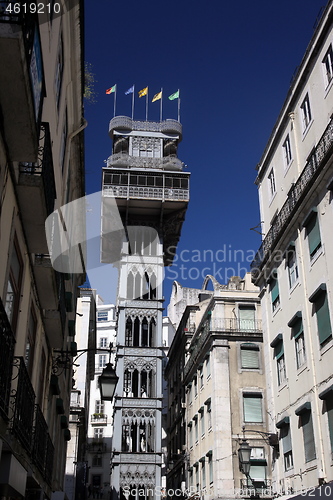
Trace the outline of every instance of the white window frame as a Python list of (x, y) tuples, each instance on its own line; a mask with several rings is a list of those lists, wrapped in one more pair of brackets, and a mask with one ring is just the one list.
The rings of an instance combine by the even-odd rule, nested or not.
[(298, 281), (299, 276), (298, 269), (296, 252), (294, 250), (288, 252), (287, 261), (288, 275), (289, 283), (289, 287), (290, 289), (294, 287)]
[(303, 133), (307, 130), (312, 120), (312, 116), (311, 109), (310, 105), (309, 94), (307, 93), (304, 98), (300, 107), (301, 109), (302, 117)]
[(286, 138), (283, 144), (284, 156), (285, 166), (287, 169), (293, 159), (292, 156), (291, 147), (290, 138), (289, 134), (287, 134)]
[(301, 368), (306, 362), (306, 353), (305, 348), (304, 333), (303, 331), (295, 340), (296, 361), (296, 363), (297, 369)]
[(327, 88), (332, 81), (333, 77), (333, 51), (331, 43), (327, 51), (323, 60), (322, 60), (324, 76), (325, 80), (325, 88)]
[(278, 358), (280, 359), (277, 359), (277, 367), (278, 381), (278, 385), (280, 386), (285, 383), (287, 379), (286, 372), (285, 358), (283, 353), (283, 355)]
[(270, 200), (272, 200), (276, 193), (276, 185), (274, 169), (272, 167), (267, 176), (269, 193)]

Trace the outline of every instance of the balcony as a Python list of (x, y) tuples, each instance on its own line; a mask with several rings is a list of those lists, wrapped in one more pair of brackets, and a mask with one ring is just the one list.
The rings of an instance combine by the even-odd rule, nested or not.
[(52, 301), (52, 308), (44, 308), (44, 321), (48, 338), (52, 348), (62, 348), (66, 325), (66, 319), (67, 315), (66, 310), (66, 303), (64, 275), (54, 270), (56, 284), (57, 296), (56, 302), (52, 297), (44, 300)]
[(109, 125), (109, 134), (112, 139), (113, 135), (113, 131), (116, 130), (129, 132), (139, 130), (137, 131), (160, 132), (166, 134), (179, 135), (181, 141), (182, 135), (182, 126), (180, 122), (176, 120), (170, 119), (164, 120), (161, 122), (139, 121), (133, 121), (130, 117), (122, 116), (117, 116), (112, 118)]
[(257, 334), (262, 335), (262, 324), (261, 320), (246, 320), (235, 318), (212, 318), (211, 323), (210, 330), (214, 332), (225, 332), (229, 334), (234, 334), (242, 336), (247, 336), (253, 334)]
[(13, 12), (14, 3), (6, 1), (0, 1), (0, 42), (1, 64), (0, 89), (0, 99), (3, 121), (3, 127), (10, 157), (12, 161), (36, 161), (38, 148), (39, 125), (44, 94), (44, 80), (37, 14), (29, 14), (26, 7), (30, 2), (19, 1), (14, 4), (20, 6), (18, 14), (8, 11), (9, 6)]
[(107, 423), (107, 414), (101, 413), (96, 413), (91, 415), (91, 424), (94, 425), (106, 425)]
[(43, 123), (41, 127), (41, 134), (38, 153), (38, 161), (34, 163), (21, 162), (19, 165), (19, 174), (17, 187), (18, 199), (29, 248), (30, 253), (44, 254), (48, 254), (48, 249), (45, 230), (45, 219), (53, 212), (56, 194), (53, 165), (50, 133), (48, 123)]
[(110, 156), (107, 161), (107, 166), (116, 168), (121, 167), (129, 168), (127, 167), (137, 168), (154, 169), (175, 170), (182, 171), (184, 167), (184, 163), (175, 155), (171, 155), (160, 158), (146, 157), (133, 156), (123, 153), (117, 153)]
[(11, 388), (12, 371), (14, 356), (14, 351), (15, 339), (2, 302), (0, 298), (0, 327), (1, 331), (0, 340), (0, 414), (4, 419), (8, 420), (9, 401)]
[(144, 199), (148, 199), (164, 201), (189, 201), (189, 189), (175, 189), (151, 187), (127, 186), (103, 186), (103, 195), (107, 197), (108, 196), (119, 198), (123, 198)]
[(313, 152), (310, 156), (302, 172), (290, 191), (287, 199), (275, 218), (258, 251), (251, 265), (252, 282), (256, 282), (265, 263), (272, 254), (279, 240), (285, 232), (288, 225), (291, 221), (297, 210), (317, 178), (328, 163), (328, 161), (332, 154), (333, 136), (333, 118), (332, 118)]

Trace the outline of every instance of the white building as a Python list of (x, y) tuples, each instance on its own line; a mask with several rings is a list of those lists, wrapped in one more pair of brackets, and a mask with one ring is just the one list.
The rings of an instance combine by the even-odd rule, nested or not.
[(326, 484), (326, 498), (333, 495), (333, 473), (332, 462), (333, 440), (333, 372), (332, 368), (333, 342), (332, 335), (333, 315), (333, 240), (332, 236), (333, 206), (333, 160), (332, 156), (333, 132), (333, 4), (331, 0), (326, 7), (293, 80), (278, 118), (258, 166), (257, 185), (258, 185), (263, 238), (262, 244), (252, 265), (252, 280), (260, 288), (265, 346), (265, 364), (267, 372), (267, 392), (268, 410), (273, 419), (269, 421), (271, 431), (279, 430), (280, 442), (280, 454), (273, 469), (273, 486), (275, 491), (289, 498), (304, 489)]
[[(96, 492), (102, 498), (109, 499), (110, 485), (110, 464), (112, 449), (113, 419), (113, 402), (101, 400), (98, 378), (101, 374), (103, 369), (109, 361), (109, 354), (110, 344), (116, 346), (116, 331), (115, 308), (114, 304), (104, 304), (102, 299), (98, 295), (97, 300), (97, 313), (96, 350), (94, 371), (95, 375), (91, 385), (89, 406), (88, 425), (88, 433), (87, 456), (89, 471), (89, 475), (87, 483), (90, 487), (91, 491), (91, 498), (93, 498), (93, 491), (97, 499)], [(115, 362), (112, 354), (111, 359), (111, 363)]]

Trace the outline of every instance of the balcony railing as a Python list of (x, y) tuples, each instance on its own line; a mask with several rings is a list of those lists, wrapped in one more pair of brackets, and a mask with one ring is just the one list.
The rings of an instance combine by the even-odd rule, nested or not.
[(50, 215), (54, 209), (54, 204), (56, 197), (56, 193), (53, 164), (50, 132), (48, 123), (42, 123), (41, 128), (38, 155), (38, 161), (34, 163), (21, 162), (19, 165), (20, 170), (20, 174), (23, 174), (42, 177), (43, 187), (46, 207), (47, 215)]
[(45, 472), (46, 454), (48, 438), (48, 427), (40, 407), (36, 405), (35, 419), (34, 434), (32, 454), (32, 458), (35, 463), (42, 474)]
[(118, 153), (110, 156), (107, 161), (107, 167), (129, 167), (158, 169), (173, 170), (182, 170), (185, 164), (177, 157), (173, 155), (168, 156), (160, 158), (146, 157), (133, 156), (126, 154), (122, 153)]
[(153, 132), (158, 132), (176, 134), (182, 136), (182, 126), (180, 122), (176, 120), (170, 119), (164, 120), (161, 122), (137, 121), (132, 120), (130, 117), (124, 116), (117, 116), (111, 119), (109, 127), (109, 131), (116, 130), (135, 130)]
[(120, 198), (154, 199), (158, 199), (163, 201), (167, 200), (180, 201), (189, 201), (189, 189), (175, 189), (165, 188), (151, 187), (129, 186), (115, 186), (103, 185), (103, 196), (110, 196)]
[(3, 418), (8, 419), (9, 400), (10, 396), (14, 351), (15, 339), (2, 302), (0, 298), (0, 413)]
[(328, 156), (332, 153), (333, 137), (333, 118), (326, 129), (313, 152), (309, 158), (302, 172), (290, 192), (286, 201), (277, 215), (262, 243), (251, 265), (252, 280), (256, 280), (260, 273), (262, 267), (273, 250), (279, 238), (284, 232), (287, 224), (288, 224), (304, 196), (308, 191), (314, 181), (325, 166)]
[(94, 424), (107, 424), (107, 414), (101, 413), (97, 414), (92, 414), (91, 417), (91, 423)]
[(12, 432), (18, 439), (27, 452), (30, 454), (32, 450), (33, 429), (35, 406), (35, 394), (22, 356), (18, 358), (14, 358), (14, 370), (18, 368), (18, 376), (16, 392), (13, 397), (14, 401), (14, 412), (12, 424)]

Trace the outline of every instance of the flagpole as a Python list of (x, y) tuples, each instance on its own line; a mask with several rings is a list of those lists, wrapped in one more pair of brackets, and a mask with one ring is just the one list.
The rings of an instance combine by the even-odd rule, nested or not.
[(180, 92), (178, 88), (178, 120), (180, 123)]
[(161, 95), (160, 110), (160, 123), (162, 120), (162, 108), (163, 92), (163, 88), (161, 88)]
[(146, 121), (148, 121), (148, 97), (149, 89), (147, 90), (146, 99)]
[(134, 99), (135, 89), (135, 85), (133, 84), (132, 102), (132, 121), (134, 118)]
[(114, 98), (114, 116), (115, 118), (116, 110), (116, 100), (117, 86), (115, 87)]

